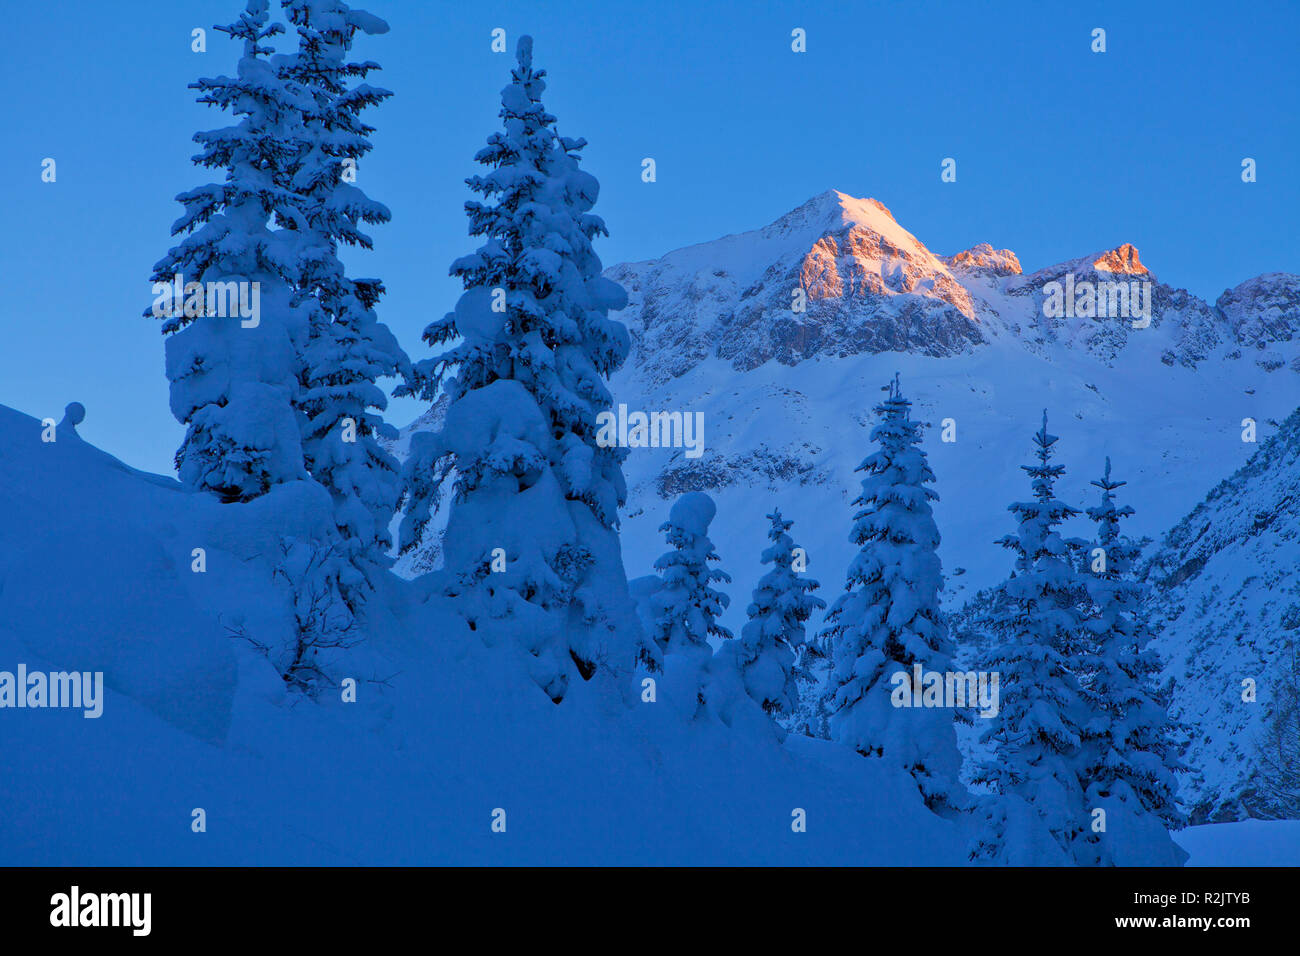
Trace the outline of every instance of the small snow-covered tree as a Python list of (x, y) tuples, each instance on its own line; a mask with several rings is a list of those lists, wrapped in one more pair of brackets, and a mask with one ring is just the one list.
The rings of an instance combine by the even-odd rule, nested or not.
[(650, 671), (663, 671), (671, 693), (691, 716), (704, 701), (705, 671), (713, 654), (708, 638), (732, 639), (732, 633), (717, 621), (730, 602), (728, 595), (711, 587), (715, 583), (730, 583), (731, 577), (711, 564), (719, 559), (707, 532), (717, 507), (706, 493), (693, 492), (682, 495), (673, 505), (668, 520), (660, 528), (672, 548), (653, 564), (661, 581), (649, 600), (649, 642), (642, 650), (641, 661)]
[[(627, 450), (598, 443), (598, 416), (613, 404), (605, 380), (624, 362), (630, 345), (626, 329), (607, 314), (627, 306), (625, 290), (603, 276), (591, 239), (607, 233), (601, 218), (591, 214), (599, 184), (577, 164), (585, 141), (560, 136), (541, 102), (545, 72), (533, 69), (531, 37), (519, 40), (516, 66), (501, 98), (503, 127), (475, 157), (489, 172), (466, 181), (483, 199), (466, 203), (471, 234), (484, 240), (478, 250), (451, 266), (466, 288), (452, 313), (426, 327), (424, 338), (432, 346), (457, 343), (417, 366), (415, 392), (432, 401), (445, 389), (449, 407), (442, 432), (415, 439), (403, 477), (407, 506), (399, 544), (404, 551), (418, 545), (446, 478), (456, 472), (455, 496), (444, 537), (445, 571), (471, 625), (508, 633), (525, 642), (536, 680), (556, 702), (563, 698), (574, 677), (591, 678), (601, 663), (611, 674), (629, 674), (639, 638), (617, 539), (618, 509), (627, 495), (621, 466)], [(493, 570), (495, 553), (506, 563)]]
[(847, 573), (846, 592), (831, 606), (823, 636), (833, 655), (829, 727), (832, 738), (866, 755), (884, 757), (911, 772), (931, 809), (947, 809), (961, 804), (960, 759), (954, 726), (955, 710), (946, 707), (894, 706), (894, 693), (901, 675), (920, 705), (922, 687), (912, 687), (916, 664), (925, 672), (945, 673), (951, 669), (952, 649), (938, 599), (944, 580), (937, 550), (940, 539), (930, 503), (939, 496), (927, 486), (936, 480), (921, 446), (921, 425), (910, 418), (911, 402), (903, 396), (897, 376), (887, 388), (889, 397), (875, 410), (880, 419), (870, 436), (879, 448), (856, 469), (864, 474), (850, 538), (860, 548)]
[[(1133, 575), (1139, 549), (1121, 533), (1121, 520), (1135, 513), (1130, 506), (1117, 506), (1114, 493), (1127, 483), (1112, 479), (1109, 457), (1102, 478), (1091, 483), (1101, 491), (1100, 503), (1085, 512), (1098, 524), (1095, 545), (1084, 581), (1090, 605), (1075, 666), (1094, 714), (1084, 731), (1082, 779), (1090, 807), (1116, 803), (1128, 815), (1153, 814), (1167, 830), (1185, 826), (1185, 818), (1176, 803), (1176, 772), (1180, 769), (1168, 709), (1168, 695), (1160, 688), (1161, 665), (1143, 621), (1146, 588)], [(1082, 866), (1116, 863), (1115, 843), (1126, 837), (1115, 825), (1115, 811), (1107, 831), (1088, 834), (1075, 849), (1075, 858)]]
[[(296, 52), (275, 58), (278, 75), (305, 93), (302, 122), (307, 136), (286, 184), (303, 198), (303, 218), (298, 224), (296, 301), (305, 309), (309, 320), (299, 403), (306, 463), (311, 475), (331, 493), (342, 541), (338, 555), (366, 573), (388, 565), (389, 527), (399, 496), (399, 464), (377, 440), (397, 434), (380, 416), (388, 398), (377, 382), (384, 377), (410, 377), (409, 360), (388, 328), (379, 321), (373, 309), (384, 288), (378, 279), (349, 279), (338, 254), (341, 245), (372, 249), (372, 241), (362, 227), (389, 221), (390, 213), (355, 184), (357, 163), (370, 151), (373, 128), (360, 119), (363, 111), (392, 95), (364, 82), (378, 64), (348, 59), (357, 31), (375, 35), (388, 31), (387, 23), (340, 0), (284, 0), (283, 6), (299, 40)], [(346, 589), (351, 604), (356, 602), (355, 589)]]
[(163, 312), (171, 410), (188, 429), (175, 459), (182, 481), (191, 488), (211, 492), (225, 501), (247, 501), (266, 493), (275, 485), (306, 477), (296, 410), (306, 320), (291, 301), (296, 272), (296, 231), (286, 225), (302, 221), (302, 200), (284, 185), (282, 173), (291, 168), (305, 136), (300, 121), (304, 104), (298, 92), (275, 73), (264, 41), (284, 31), (280, 24), (268, 24), (267, 0), (250, 0), (237, 23), (215, 28), (244, 44), (236, 77), (202, 78), (191, 86), (199, 91), (198, 102), (230, 111), (240, 120), (233, 126), (194, 135), (203, 150), (193, 158), (197, 166), (225, 171), (224, 181), (205, 185), (177, 196), (185, 212), (172, 226), (172, 234), (185, 236), (154, 268), (155, 293), (179, 281), (185, 295), (146, 313)]
[(747, 611), (748, 620), (742, 629), (737, 646), (737, 662), (746, 692), (770, 715), (788, 718), (795, 714), (799, 702), (799, 689), (794, 669), (798, 654), (806, 644), (806, 622), (814, 611), (826, 607), (825, 602), (811, 593), (819, 587), (819, 582), (800, 573), (802, 551), (788, 533), (793, 522), (782, 519), (779, 509), (766, 516), (771, 522), (767, 537), (772, 543), (762, 554), (760, 563), (773, 566), (759, 581)]
[[(1015, 555), (1015, 570), (1004, 584), (998, 632), (1004, 641), (987, 653), (982, 666), (1000, 676), (1001, 706), (980, 741), (994, 749), (993, 759), (976, 770), (974, 781), (989, 785), (996, 793), (1022, 798), (1039, 812), (1062, 851), (1069, 856), (1092, 822), (1080, 778), (1085, 732), (1094, 712), (1074, 670), (1079, 645), (1082, 589), (1069, 548), (1058, 528), (1078, 511), (1056, 498), (1055, 484), (1065, 467), (1050, 463), (1057, 437), (1047, 432), (1047, 416), (1044, 410), (1042, 426), (1034, 437), (1037, 463), (1022, 467), (1032, 479), (1033, 500), (1009, 505), (1018, 522), (1018, 531), (998, 542)], [(982, 859), (1004, 859), (1014, 835), (994, 832), (980, 839), (974, 855)]]

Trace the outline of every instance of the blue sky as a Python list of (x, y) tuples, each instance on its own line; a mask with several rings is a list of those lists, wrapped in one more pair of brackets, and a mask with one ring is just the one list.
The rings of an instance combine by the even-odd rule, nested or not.
[[(550, 72), (546, 103), (566, 135), (588, 138), (585, 165), (603, 183), (598, 209), (613, 234), (597, 247), (607, 265), (758, 227), (830, 187), (880, 200), (935, 253), (952, 253), (984, 240), (1016, 251), (1027, 271), (1129, 241), (1159, 278), (1213, 300), (1225, 289), (1264, 271), (1300, 272), (1300, 58), (1295, 55), (1300, 6), (1294, 3), (982, 3), (872, 2), (518, 3), (376, 0), (365, 7), (390, 21), (389, 35), (363, 40), (358, 52), (384, 66), (374, 81), (397, 94), (369, 118), (379, 129), (359, 184), (394, 211), (393, 223), (375, 230), (376, 251), (348, 257), (355, 274), (381, 276), (390, 289), (380, 312), (413, 357), (427, 355), (419, 331), (451, 307), (459, 289), (445, 274), (452, 259), (472, 250), (462, 210), (472, 156), (492, 129), (512, 58), (489, 50), (492, 28), (535, 35), (537, 64)], [(135, 466), (167, 472), (182, 429), (169, 414), (159, 325), (140, 314), (152, 302), (147, 275), (169, 246), (176, 194), (208, 179), (189, 163), (194, 131), (226, 125), (226, 117), (193, 103), (192, 79), (234, 71), (237, 45), (209, 31), (207, 53), (190, 52), (190, 30), (235, 19), (239, 0), (178, 0), (140, 5), (46, 0), (6, 9), (7, 47), (0, 69), (7, 96), (0, 187), (7, 228), (0, 232), (4, 348), (0, 350), (0, 402), (40, 417), (58, 417), (70, 399), (88, 406), (83, 435)], [(389, 419), (403, 425), (421, 409), (409, 401), (394, 403)], [(1258, 183), (1241, 183), (1242, 157), (1258, 161)], [(940, 182), (940, 162), (957, 159), (957, 183)], [(656, 158), (658, 182), (641, 182), (642, 158)], [(1091, 53), (1091, 30), (1106, 29), (1107, 53)], [(44, 157), (57, 160), (57, 183), (40, 182)], [(807, 30), (807, 53), (790, 51), (793, 28)]]

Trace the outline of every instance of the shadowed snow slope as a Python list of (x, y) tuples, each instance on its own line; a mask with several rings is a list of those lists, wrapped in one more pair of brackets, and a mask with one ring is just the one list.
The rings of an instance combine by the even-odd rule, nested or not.
[[(1231, 820), (1246, 815), (1272, 816), (1260, 764), (1260, 738), (1282, 709), (1279, 691), (1298, 680), (1292, 670), (1300, 647), (1300, 413), (1290, 415), (1244, 467), (1219, 484), (1166, 536), (1146, 572), (1157, 593), (1152, 622), (1162, 630), (1156, 646), (1170, 663), (1168, 670), (1179, 688), (1174, 713), (1188, 728), (1189, 791), (1193, 822)], [(1255, 691), (1253, 698), (1244, 692), (1248, 680)]]
[[(236, 622), (252, 635), (274, 635), (288, 604), (272, 585), (268, 558), (279, 534), (308, 533), (328, 508), (304, 488), (284, 488), (252, 505), (224, 505), (183, 491), (174, 481), (133, 471), (65, 430), (54, 443), (41, 443), (39, 421), (0, 407), (0, 670), (104, 671), (107, 688), (101, 718), (68, 709), (0, 709), (0, 864), (723, 863), (951, 864), (960, 862), (969, 834), (927, 812), (908, 779), (827, 742), (751, 740), (714, 722), (683, 725), (662, 705), (640, 704), (611, 712), (579, 689), (557, 707), (538, 690), (511, 646), (485, 647), (446, 606), (423, 598), (431, 582), (395, 580), (350, 661), (361, 681), (357, 703), (309, 702), (288, 692), (266, 659), (226, 629)], [(795, 807), (807, 811), (807, 833), (790, 830)], [(194, 547), (206, 548), (206, 572), (191, 571)], [(506, 833), (490, 830), (495, 808), (506, 810)], [(195, 808), (206, 812), (206, 833), (190, 830)]]
[(1271, 821), (1249, 820), (1236, 823), (1192, 827), (1179, 833), (1175, 839), (1190, 855), (1186, 866), (1198, 867), (1225, 866), (1283, 866), (1294, 867), (1300, 858), (1300, 821)]

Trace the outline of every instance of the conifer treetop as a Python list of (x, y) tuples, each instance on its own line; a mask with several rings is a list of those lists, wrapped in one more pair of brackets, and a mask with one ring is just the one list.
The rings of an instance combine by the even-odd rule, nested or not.
[[(502, 379), (516, 382), (528, 392), (548, 423), (551, 437), (537, 448), (550, 464), (568, 500), (584, 502), (604, 528), (618, 527), (617, 510), (627, 497), (621, 467), (628, 449), (599, 444), (597, 416), (613, 404), (606, 379), (624, 363), (631, 344), (626, 328), (607, 314), (627, 306), (627, 292), (604, 276), (591, 240), (608, 232), (603, 221), (590, 212), (600, 192), (595, 178), (578, 167), (584, 140), (558, 136), (555, 117), (542, 106), (546, 72), (534, 67), (531, 38), (520, 39), (510, 83), (501, 91), (501, 130), (492, 133), (474, 160), (490, 169), (465, 181), (480, 198), (465, 202), (470, 234), (483, 240), (476, 251), (455, 261), (450, 270), (466, 287), (453, 312), (427, 325), (422, 338), (432, 346), (447, 346), (439, 354), (416, 364), (413, 384), (396, 390), (434, 400), (443, 394), (453, 403)], [(403, 524), (402, 549), (419, 544), (427, 502), (450, 473), (445, 444), (434, 442), (418, 452), (413, 468), (433, 475), (410, 478), (415, 520)], [(483, 471), (478, 463), (456, 452), (457, 498), (473, 491)]]

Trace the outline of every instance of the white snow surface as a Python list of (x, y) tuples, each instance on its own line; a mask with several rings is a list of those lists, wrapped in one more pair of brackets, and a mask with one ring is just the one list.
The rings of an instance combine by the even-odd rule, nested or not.
[[(104, 671), (106, 688), (102, 717), (87, 720), (78, 709), (0, 709), (0, 865), (471, 864), (960, 864), (969, 832), (926, 811), (909, 778), (828, 742), (747, 735), (708, 721), (684, 724), (669, 707), (641, 704), (612, 710), (579, 688), (557, 707), (537, 688), (512, 642), (487, 648), (439, 598), (427, 599), (434, 582), (396, 579), (368, 621), (365, 644), (347, 652), (360, 683), (357, 703), (311, 702), (288, 691), (266, 659), (225, 629), (236, 621), (263, 638), (284, 626), (288, 598), (270, 585), (269, 561), (279, 533), (304, 533), (329, 516), (329, 502), (292, 483), (249, 505), (222, 505), (163, 477), (137, 472), (62, 428), (55, 443), (42, 443), (40, 421), (0, 406), (0, 669)], [(190, 570), (194, 547), (206, 548), (206, 573)], [(807, 833), (791, 832), (793, 810), (807, 811)], [(206, 811), (207, 832), (190, 831), (195, 808)], [(506, 833), (490, 830), (496, 808), (506, 810)]]

